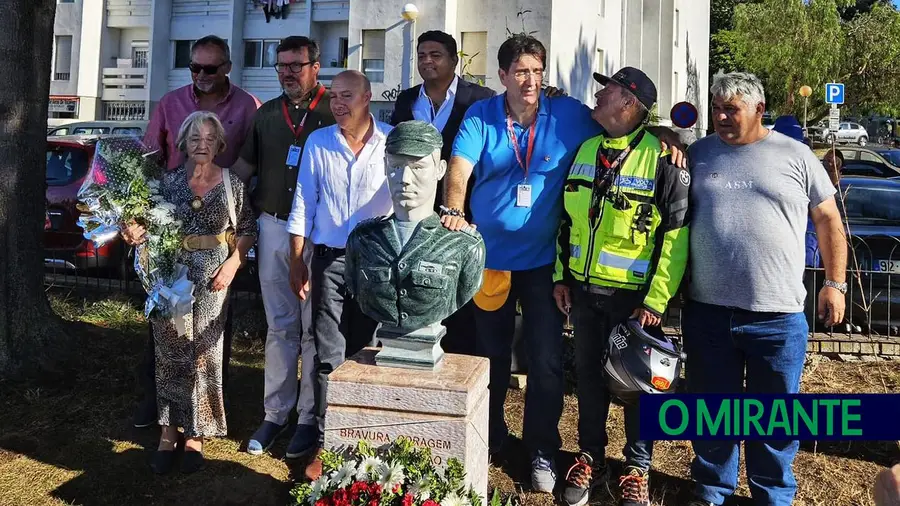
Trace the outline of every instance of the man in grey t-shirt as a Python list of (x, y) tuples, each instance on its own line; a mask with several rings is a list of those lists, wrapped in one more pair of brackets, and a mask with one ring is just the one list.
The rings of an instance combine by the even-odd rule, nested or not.
[[(819, 294), (818, 315), (830, 326), (843, 320), (847, 245), (834, 197), (835, 189), (823, 167), (808, 147), (761, 125), (765, 105), (761, 82), (751, 74), (735, 73), (717, 76), (712, 88), (715, 135), (699, 140), (690, 147), (692, 221), (688, 299), (682, 318), (685, 345), (688, 389), (693, 393), (798, 393), (809, 328), (803, 311), (806, 292), (803, 283), (806, 227), (810, 217), (818, 235), (826, 280)], [(797, 487), (791, 469), (799, 441), (747, 441), (745, 445), (748, 480), (753, 498), (761, 504), (791, 504)], [(692, 476), (696, 483), (696, 504), (721, 504), (737, 487), (740, 442), (695, 441)]]

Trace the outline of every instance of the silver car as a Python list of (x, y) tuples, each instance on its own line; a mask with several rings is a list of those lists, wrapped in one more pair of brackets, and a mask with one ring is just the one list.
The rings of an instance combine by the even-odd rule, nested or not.
[(835, 138), (834, 132), (829, 132), (826, 136), (825, 140), (828, 144), (834, 141), (839, 144), (854, 143), (864, 147), (868, 141), (868, 134), (865, 128), (856, 123), (848, 122), (841, 122)]

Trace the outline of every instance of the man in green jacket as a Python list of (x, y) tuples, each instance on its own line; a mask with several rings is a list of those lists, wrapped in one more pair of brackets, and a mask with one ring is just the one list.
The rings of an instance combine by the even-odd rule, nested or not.
[[(688, 205), (689, 173), (670, 163), (658, 139), (645, 129), (649, 111), (658, 97), (654, 83), (640, 70), (627, 66), (611, 77), (594, 73), (593, 77), (605, 87), (595, 95), (598, 103), (591, 114), (606, 132), (586, 141), (580, 148), (567, 177), (564, 194), (565, 211), (559, 235), (554, 294), (558, 309), (572, 318), (575, 332), (580, 455), (566, 477), (565, 502), (571, 506), (585, 505), (595, 484), (606, 480), (605, 448), (608, 441), (605, 428), (611, 399), (602, 365), (612, 328), (630, 317), (636, 319), (644, 326), (658, 326), (670, 300), (679, 288), (686, 266), (688, 249)], [(638, 404), (630, 403), (625, 406), (626, 444), (624, 450), (627, 465), (620, 481), (622, 506), (649, 505), (648, 480), (653, 441), (639, 440)]]

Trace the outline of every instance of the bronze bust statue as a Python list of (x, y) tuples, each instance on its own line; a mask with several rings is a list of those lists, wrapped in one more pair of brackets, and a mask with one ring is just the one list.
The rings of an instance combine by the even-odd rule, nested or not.
[(381, 324), (376, 336), (384, 347), (375, 360), (380, 365), (432, 368), (438, 364), (443, 354), (438, 343), (447, 330), (439, 323), (470, 300), (480, 288), (484, 268), (485, 248), (480, 234), (473, 228), (457, 232), (446, 230), (433, 210), (438, 182), (446, 173), (446, 163), (440, 159), (441, 135), (432, 125), (419, 121), (407, 121), (396, 126), (387, 137), (385, 168), (394, 206), (394, 215), (363, 221), (351, 233), (347, 241), (345, 279), (348, 287), (357, 299), (363, 312)]

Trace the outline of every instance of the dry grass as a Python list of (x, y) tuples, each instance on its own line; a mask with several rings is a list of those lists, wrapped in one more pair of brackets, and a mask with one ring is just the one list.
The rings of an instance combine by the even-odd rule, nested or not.
[[(136, 304), (126, 299), (92, 300), (53, 296), (54, 308), (69, 319), (101, 324), (73, 327), (86, 336), (84, 349), (73, 359), (79, 366), (68, 382), (34, 382), (14, 385), (0, 381), (0, 505), (86, 505), (239, 504), (282, 505), (290, 502), (289, 490), (294, 476), (300, 476), (300, 469), (292, 469), (283, 457), (286, 438), (281, 439), (269, 454), (252, 458), (241, 449), (261, 418), (263, 347), (259, 336), (259, 314), (238, 312), (230, 384), (229, 437), (210, 441), (206, 447), (207, 469), (193, 476), (172, 475), (156, 478), (146, 464), (157, 442), (156, 430), (131, 428), (131, 417), (135, 399), (135, 369), (146, 343), (146, 328)], [(892, 464), (900, 453), (893, 442), (804, 444), (794, 467), (799, 487), (796, 505), (871, 505), (871, 483), (880, 467)], [(896, 392), (900, 386), (900, 362), (851, 363), (811, 361), (804, 378), (805, 392)], [(655, 447), (651, 491), (654, 504), (681, 505), (690, 489), (689, 468), (693, 453), (688, 441), (659, 442)], [(503, 467), (491, 467), (490, 482), (525, 505), (554, 505), (552, 496), (528, 492), (528, 459), (522, 454)], [(569, 395), (560, 425), (565, 450), (558, 460), (563, 475), (577, 446), (577, 401)], [(624, 439), (621, 408), (614, 406), (610, 416), (608, 457), (613, 461), (613, 473), (620, 471)], [(521, 391), (510, 391), (506, 412), (513, 431), (520, 435), (523, 398)], [(615, 480), (610, 480), (608, 490), (598, 487), (593, 504), (614, 505)], [(730, 504), (749, 504), (747, 483), (742, 477), (737, 496)]]

